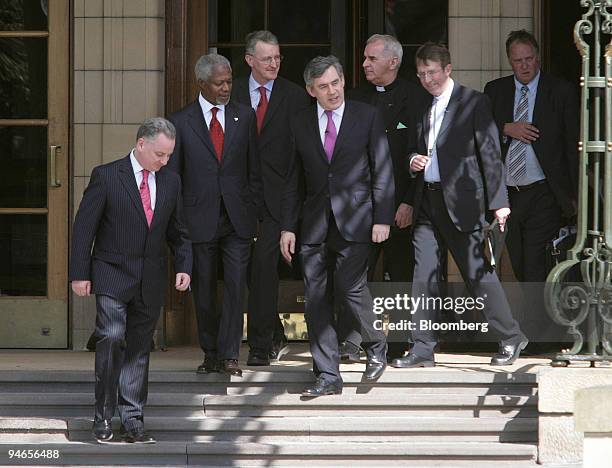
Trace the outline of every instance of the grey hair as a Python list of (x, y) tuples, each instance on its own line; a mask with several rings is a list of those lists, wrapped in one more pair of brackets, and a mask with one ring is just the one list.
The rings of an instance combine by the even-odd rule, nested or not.
[(195, 67), (195, 73), (196, 79), (208, 82), (212, 75), (215, 67), (220, 66), (220, 67), (232, 69), (229, 60), (223, 56), (212, 52), (211, 54), (203, 55), (197, 60)]
[(144, 138), (150, 141), (156, 137), (159, 133), (163, 133), (168, 138), (172, 140), (176, 140), (176, 130), (173, 124), (165, 118), (159, 117), (153, 117), (147, 119), (142, 123), (137, 132), (137, 140)]
[(279, 45), (278, 39), (274, 34), (269, 31), (265, 30), (258, 30), (250, 32), (246, 37), (245, 40), (245, 53), (251, 55), (255, 55), (255, 49), (257, 42), (263, 42), (269, 44), (275, 45)]
[(322, 56), (318, 56), (309, 61), (305, 68), (303, 76), (306, 86), (312, 85), (314, 79), (321, 77), (332, 65), (336, 70), (339, 76), (343, 78), (343, 68), (338, 58), (332, 55), (324, 57)]
[(367, 40), (366, 45), (368, 45), (374, 42), (382, 41), (384, 45), (383, 52), (394, 57), (398, 57), (398, 65), (401, 65), (403, 54), (403, 49), (400, 42), (393, 36), (384, 34), (374, 34)]

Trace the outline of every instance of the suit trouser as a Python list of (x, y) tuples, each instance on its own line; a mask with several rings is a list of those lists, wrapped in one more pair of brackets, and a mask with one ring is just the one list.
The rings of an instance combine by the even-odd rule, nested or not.
[(259, 234), (254, 246), (250, 264), (249, 283), (248, 316), (247, 328), (249, 345), (251, 349), (256, 349), (266, 352), (270, 351), (273, 343), (281, 340), (284, 336), (284, 329), (278, 313), (278, 299), (279, 277), (278, 273), (280, 226), (276, 220), (267, 213), (260, 225)]
[(367, 261), (370, 247), (370, 243), (349, 242), (343, 239), (337, 228), (333, 216), (330, 216), (329, 228), (326, 240), (320, 244), (303, 244), (300, 250), (305, 288), (306, 304), (305, 313), (309, 336), (310, 348), (313, 359), (313, 370), (316, 375), (329, 382), (341, 380), (339, 366), (338, 341), (333, 318), (335, 301), (340, 307), (340, 313), (352, 314), (360, 325), (360, 331), (364, 341), (363, 345), (367, 353), (384, 360), (386, 346), (384, 333), (374, 329), (375, 315), (373, 311), (372, 298), (367, 285)]
[[(430, 190), (424, 189), (421, 207), (416, 222), (414, 231), (415, 263), (412, 297), (439, 297), (441, 291), (440, 272), (441, 268), (440, 261), (446, 247), (451, 254), (458, 267), (469, 292), (474, 298), (482, 298), (484, 303), (482, 311), (491, 328), (500, 335), (502, 344), (516, 344), (524, 339), (518, 323), (513, 317), (507, 299), (495, 272), (484, 255), (484, 236), (482, 230), (467, 232), (460, 232), (449, 217), (441, 190)], [(413, 334), (414, 346), (411, 351), (417, 356), (428, 359), (432, 358), (437, 341), (435, 332), (429, 327), (421, 327), (421, 321), (436, 321), (437, 311), (427, 307), (417, 307), (412, 318), (416, 325)]]
[(147, 399), (148, 387), (149, 356), (152, 337), (160, 314), (161, 306), (146, 306), (139, 296), (126, 303), (105, 295), (96, 295), (97, 314), (96, 319), (96, 334), (97, 338), (95, 358), (95, 419), (111, 419), (118, 408), (123, 426), (127, 429), (133, 429), (143, 425), (143, 407)]
[[(193, 279), (192, 283), (198, 328), (198, 336), (201, 349), (221, 360), (238, 359), (243, 330), (243, 309), (247, 270), (252, 240), (238, 237), (224, 209), (220, 217), (215, 237), (211, 242), (193, 243)], [(220, 253), (223, 264), (223, 302), (221, 312), (217, 306), (217, 295), (218, 261)]]
[(546, 266), (546, 246), (558, 233), (561, 226), (562, 212), (546, 181), (527, 190), (521, 191), (509, 187), (509, 195), (512, 212), (508, 222), (508, 232), (506, 241), (514, 274), (519, 281), (526, 282), (545, 282), (548, 272)]
[[(390, 237), (385, 242), (379, 243), (372, 243), (370, 253), (368, 260), (368, 280), (372, 281), (377, 262), (382, 251), (384, 271), (389, 273), (390, 280), (394, 282), (411, 282), (414, 268), (414, 251), (412, 243), (412, 234), (410, 228), (400, 229), (391, 227)], [(359, 333), (359, 324), (352, 320), (352, 316), (348, 314), (339, 314), (338, 319), (338, 336), (340, 341), (347, 341), (357, 346), (360, 346), (362, 339)], [(388, 343), (397, 342), (403, 334), (398, 334), (394, 340), (390, 339), (393, 332), (389, 332)]]

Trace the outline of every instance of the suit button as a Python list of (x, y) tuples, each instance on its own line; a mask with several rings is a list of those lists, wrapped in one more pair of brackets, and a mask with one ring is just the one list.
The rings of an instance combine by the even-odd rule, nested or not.
[(333, 176), (330, 172), (328, 175), (328, 178), (330, 178), (330, 180)]

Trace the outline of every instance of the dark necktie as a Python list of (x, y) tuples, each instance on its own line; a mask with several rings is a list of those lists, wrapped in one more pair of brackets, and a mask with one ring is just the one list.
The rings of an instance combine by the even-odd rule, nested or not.
[(328, 159), (331, 162), (332, 157), (337, 137), (337, 130), (333, 121), (332, 114), (333, 116), (333, 111), (329, 110), (326, 110), (325, 113), (327, 117), (327, 126), (325, 132), (324, 145), (324, 149)]
[(219, 108), (215, 107), (211, 108), (212, 116), (209, 129), (212, 142), (215, 149), (217, 158), (220, 163), (222, 156), (224, 141), (224, 133), (220, 123), (216, 117)]
[(144, 169), (142, 171), (143, 178), (139, 188), (140, 192), (140, 195), (148, 225), (150, 227), (152, 222), (153, 214), (153, 210), (151, 206), (151, 200), (149, 187), (148, 183), (148, 179), (149, 171)]
[[(513, 140), (509, 148), (507, 158), (507, 164), (508, 172), (514, 184), (518, 184), (526, 174), (526, 157), (527, 145), (519, 140)], [(528, 98), (528, 87), (522, 85), (520, 99), (515, 114), (515, 122), (524, 122), (528, 121), (528, 111), (529, 107)]]
[(261, 86), (257, 89), (259, 89), (260, 93), (260, 99), (256, 111), (256, 116), (258, 133), (260, 133), (263, 126), (263, 124), (268, 105), (268, 100), (265, 86)]

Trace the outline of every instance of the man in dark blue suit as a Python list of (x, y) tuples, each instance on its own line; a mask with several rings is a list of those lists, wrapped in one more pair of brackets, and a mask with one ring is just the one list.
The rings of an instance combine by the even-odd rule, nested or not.
[(289, 262), (295, 252), (298, 218), (302, 214), (300, 255), (305, 286), (307, 324), (316, 383), (304, 389), (303, 396), (316, 396), (342, 393), (342, 380), (339, 370), (338, 340), (333, 323), (334, 306), (338, 305), (341, 314), (351, 314), (360, 330), (368, 360), (364, 378), (373, 381), (382, 375), (386, 366), (386, 345), (384, 333), (374, 328), (373, 301), (367, 285), (367, 266), (371, 242), (379, 243), (386, 240), (395, 215), (393, 169), (382, 115), (372, 106), (361, 102), (344, 100), (344, 79), (342, 66), (335, 56), (312, 58), (303, 73), (308, 93), (317, 100), (317, 104), (298, 112), (291, 124), (292, 141), (290, 168), (282, 206), (281, 254)]
[(299, 110), (308, 106), (310, 101), (304, 89), (278, 75), (282, 59), (277, 38), (271, 32), (263, 30), (249, 33), (246, 38), (245, 59), (251, 70), (250, 76), (235, 79), (232, 88), (232, 99), (252, 107), (256, 112), (258, 127), (258, 139), (265, 206), (261, 213), (260, 226), (251, 261), (248, 309), (248, 341), (250, 349), (247, 365), (270, 365), (270, 359), (279, 359), (288, 349), (284, 329), (278, 314), (278, 300), (279, 278), (278, 274), (280, 225), (280, 206), (289, 163), (287, 149), (290, 145), (290, 118)]
[(75, 218), (72, 241), (70, 276), (73, 291), (79, 296), (96, 295), (97, 314), (96, 324), (95, 393), (94, 437), (102, 444), (114, 438), (110, 422), (118, 406), (124, 440), (133, 443), (154, 443), (155, 439), (144, 431), (143, 407), (146, 402), (150, 344), (164, 299), (167, 274), (167, 242), (173, 251), (177, 290), (184, 291), (189, 287), (192, 264), (191, 246), (182, 217), (181, 184), (176, 174), (159, 170), (167, 164), (175, 143), (175, 129), (171, 123), (159, 117), (145, 121), (138, 131), (136, 145), (129, 156), (94, 169)]
[[(168, 167), (181, 175), (183, 186), (183, 196), (187, 226), (193, 243), (194, 269), (193, 285), (199, 341), (206, 358), (196, 372), (213, 372), (222, 371), (231, 375), (241, 376), (242, 372), (238, 365), (239, 350), (243, 329), (243, 300), (245, 291), (247, 269), (252, 241), (257, 234), (257, 221), (263, 208), (262, 188), (257, 143), (256, 116), (251, 107), (230, 101), (232, 85), (232, 70), (229, 62), (225, 57), (215, 54), (201, 56), (194, 68), (200, 89), (198, 99), (170, 117), (177, 129), (177, 141), (173, 155)], [(218, 260), (220, 256), (223, 263), (224, 285), (222, 310), (217, 310), (216, 295)]]

